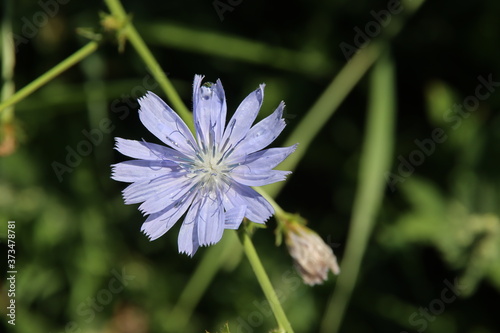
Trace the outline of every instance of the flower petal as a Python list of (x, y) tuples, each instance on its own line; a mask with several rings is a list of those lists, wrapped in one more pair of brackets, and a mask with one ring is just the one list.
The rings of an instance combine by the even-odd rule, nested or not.
[(199, 207), (200, 201), (195, 199), (194, 202), (188, 211), (184, 220), (181, 226), (178, 237), (178, 245), (179, 253), (185, 253), (192, 257), (195, 253), (199, 247), (198, 234), (198, 230), (195, 222), (198, 214)]
[(256, 223), (263, 223), (268, 220), (270, 216), (274, 215), (274, 210), (270, 203), (263, 197), (250, 187), (239, 184), (235, 182), (224, 192), (223, 200), (225, 208), (234, 207), (246, 206), (247, 208), (244, 216)]
[(261, 84), (258, 89), (257, 89), (246, 97), (240, 104), (226, 127), (222, 141), (223, 145), (221, 150), (228, 149), (237, 145), (240, 141), (247, 133), (255, 120), (263, 102), (265, 84)]
[(202, 246), (207, 245), (215, 244), (221, 239), (224, 228), (224, 211), (222, 202), (220, 197), (216, 195), (214, 192), (202, 195), (198, 215), (196, 220), (199, 244)]
[(166, 207), (161, 211), (150, 215), (143, 224), (140, 230), (145, 233), (151, 241), (156, 239), (160, 237), (168, 231), (181, 217), (186, 211), (191, 204), (193, 200), (194, 194), (189, 193), (189, 195)]
[(190, 178), (184, 177), (170, 177), (164, 179), (164, 181), (161, 185), (156, 187), (156, 191), (153, 193), (148, 193), (148, 198), (139, 206), (139, 210), (146, 214), (150, 214), (155, 213), (174, 203), (195, 190), (196, 184), (194, 184)]
[(193, 95), (192, 99), (193, 107), (193, 117), (195, 120), (198, 116), (195, 111), (196, 110), (198, 109), (198, 103), (200, 99), (200, 89), (202, 81), (204, 77), (204, 75), (202, 75), (196, 74), (194, 78), (193, 85)]
[(238, 229), (245, 215), (245, 214), (247, 207), (243, 205), (244, 206), (238, 206), (226, 211), (225, 216), (224, 229)]
[(297, 144), (289, 147), (279, 148), (271, 148), (252, 153), (238, 158), (229, 158), (226, 163), (230, 165), (238, 164), (241, 165), (237, 167), (233, 170), (237, 170), (241, 168), (246, 167), (250, 169), (272, 169), (282, 162), (286, 158), (297, 148)]
[(270, 184), (276, 182), (285, 180), (287, 175), (291, 173), (290, 171), (273, 170), (263, 169), (246, 169), (246, 166), (242, 166), (243, 169), (235, 170), (241, 167), (239, 167), (234, 169), (231, 173), (231, 178), (237, 182), (243, 185), (252, 186), (262, 186)]
[(211, 147), (221, 141), (226, 119), (227, 108), (225, 94), (220, 80), (217, 80), (215, 84), (209, 83), (200, 86), (203, 76), (195, 75), (193, 91), (193, 113), (198, 141), (201, 147)]
[(165, 103), (158, 96), (149, 91), (146, 95), (139, 99), (140, 106), (139, 115), (141, 121), (148, 130), (163, 142), (176, 150), (188, 155), (192, 155), (194, 152), (194, 139), (190, 131), (187, 126), (177, 114)]
[(272, 143), (285, 127), (287, 125), (282, 117), (283, 110), (285, 105), (282, 101), (277, 109), (270, 115), (252, 127), (248, 132), (244, 139), (236, 146), (231, 158), (233, 159), (239, 157), (258, 151)]
[(115, 139), (115, 149), (122, 154), (136, 159), (149, 160), (161, 160), (182, 161), (188, 158), (183, 154), (173, 149), (160, 145), (144, 141), (130, 140), (117, 137)]
[(152, 179), (147, 179), (143, 181), (133, 183), (124, 189), (123, 193), (125, 204), (133, 204), (143, 202), (154, 196), (159, 193), (163, 193), (164, 191), (172, 188), (172, 182), (174, 182), (178, 179), (185, 179), (185, 171), (181, 171), (177, 172), (171, 172), (162, 176)]
[(111, 178), (117, 181), (128, 182), (130, 183), (135, 182), (142, 182), (164, 176), (172, 172), (177, 172), (181, 170), (175, 162), (164, 160), (153, 161), (143, 160), (130, 160), (112, 165), (112, 173)]

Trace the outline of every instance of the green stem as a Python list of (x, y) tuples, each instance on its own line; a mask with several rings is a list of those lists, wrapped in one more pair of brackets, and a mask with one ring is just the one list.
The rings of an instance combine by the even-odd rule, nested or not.
[(116, 17), (121, 22), (127, 22), (122, 31), (130, 42), (160, 85), (166, 95), (171, 103), (172, 106), (192, 131), (194, 132), (194, 124), (192, 114), (185, 105), (174, 87), (163, 71), (151, 52), (138, 32), (132, 23), (128, 22), (128, 17), (120, 1), (121, 0), (105, 0), (106, 3), (112, 15)]
[(278, 323), (280, 329), (288, 333), (293, 333), (293, 330), (283, 309), (280, 303), (273, 287), (266, 273), (249, 235), (244, 231), (242, 240), (244, 251), (250, 263), (264, 294), (268, 301)]
[[(4, 82), (1, 91), (1, 101), (11, 97), (15, 91), (15, 85), (13, 80), (15, 63), (15, 44), (12, 37), (12, 23), (11, 19), (12, 13), (12, 0), (6, 0), (4, 3), (4, 15), (2, 25), (2, 34), (1, 38), (2, 48), (2, 81)], [(2, 122), (11, 122), (13, 118), (13, 107), (6, 109), (2, 116)]]
[(232, 61), (240, 61), (257, 64), (286, 71), (298, 72), (308, 76), (320, 76), (327, 72), (331, 72), (334, 65), (331, 59), (319, 52), (312, 50), (297, 51), (282, 47), (276, 46), (251, 39), (247, 39), (241, 35), (224, 34), (220, 32), (211, 31), (205, 27), (199, 28), (183, 26), (176, 23), (164, 21), (158, 22), (137, 22), (136, 26), (138, 26), (150, 45), (156, 45), (195, 53), (208, 56), (228, 59)]
[(50, 81), (97, 50), (98, 46), (98, 42), (92, 41), (51, 69), (33, 81), (6, 100), (0, 104), (0, 112), (9, 107), (19, 102)]
[(395, 99), (394, 66), (389, 56), (383, 56), (376, 64), (373, 70), (370, 87), (370, 100), (368, 110), (367, 128), (360, 161), (359, 180), (353, 207), (353, 211), (346, 249), (342, 264), (342, 272), (339, 276), (333, 295), (325, 313), (321, 328), (321, 332), (335, 333), (339, 331), (342, 319), (358, 277), (364, 253), (374, 226), (376, 217), (384, 195), (385, 181), (385, 174), (390, 168), (390, 161), (392, 153), (395, 110)]
[[(290, 146), (294, 144), (299, 143), (295, 152), (288, 157), (285, 161), (280, 164), (280, 169), (290, 171), (294, 170), (307, 151), (312, 141), (346, 97), (368, 70), (379, 56), (381, 49), (378, 44), (373, 42), (367, 48), (357, 53), (341, 70), (314, 104), (309, 110), (301, 121), (286, 140), (283, 146)], [(264, 187), (271, 196), (276, 196), (287, 182), (278, 182)]]
[(241, 255), (241, 250), (236, 232), (228, 233), (217, 246), (212, 247), (207, 251), (189, 280), (179, 298), (178, 302), (169, 315), (170, 320), (166, 320), (165, 323), (168, 323), (168, 329), (173, 332), (182, 332), (186, 331), (186, 324), (188, 323), (193, 311), (221, 267), (228, 262), (233, 261), (235, 256)]

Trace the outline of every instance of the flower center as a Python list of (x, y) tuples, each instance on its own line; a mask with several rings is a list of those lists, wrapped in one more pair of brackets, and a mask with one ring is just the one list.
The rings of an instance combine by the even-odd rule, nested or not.
[(213, 190), (217, 188), (225, 179), (229, 170), (225, 164), (221, 154), (216, 151), (214, 152), (201, 152), (198, 154), (192, 170), (198, 179), (198, 181), (202, 188), (206, 188), (209, 190)]
[(202, 166), (203, 172), (212, 177), (219, 177), (221, 174), (222, 176), (223, 171), (220, 164), (218, 165), (211, 159), (210, 159)]

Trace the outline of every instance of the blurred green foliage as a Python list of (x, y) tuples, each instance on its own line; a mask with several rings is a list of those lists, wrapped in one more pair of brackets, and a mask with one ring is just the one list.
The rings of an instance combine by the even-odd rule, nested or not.
[[(177, 228), (151, 243), (138, 231), (144, 219), (134, 206), (124, 206), (120, 192), (125, 186), (110, 180), (110, 164), (123, 160), (113, 149), (113, 136), (156, 141), (138, 121), (136, 99), (148, 89), (164, 96), (136, 52), (126, 42), (123, 54), (118, 52), (118, 43), (108, 34), (96, 52), (15, 106), (10, 120), (2, 113), (0, 152), (16, 148), (0, 157), (0, 246), (7, 251), (7, 221), (16, 220), (16, 327), (7, 324), (7, 287), (3, 257), (0, 307), (2, 331), (43, 332), (268, 332), (277, 326), (234, 234), (226, 232), (222, 242), (209, 249), (201, 248), (193, 259), (177, 254)], [(394, 151), (388, 173), (401, 178), (391, 186), (389, 181), (340, 332), (497, 332), (497, 312), (488, 305), (499, 302), (500, 280), (500, 159), (500, 94), (495, 87), (471, 112), (457, 113), (455, 106), (465, 106), (477, 92), (480, 77), (500, 82), (499, 1), (457, 2), (425, 2), (414, 15), (403, 9), (373, 40), (388, 42), (397, 75), (394, 102), (397, 106)], [(288, 126), (276, 144), (281, 146), (347, 61), (339, 46), (342, 42), (354, 45), (357, 27), (363, 31), (376, 13), (388, 8), (388, 1), (296, 1), (280, 3), (234, 1), (221, 20), (212, 2), (193, 0), (181, 2), (123, 1), (127, 12), (189, 108), (193, 74), (204, 74), (209, 81), (223, 80), (230, 110), (261, 82), (266, 82), (266, 98), (259, 118), (270, 114), (282, 99), (286, 101)], [(370, 80), (361, 80), (331, 118), (325, 121), (277, 199), (285, 211), (299, 212), (320, 235), (332, 245), (341, 265), (350, 227), (365, 129)], [(109, 11), (101, 1), (14, 1), (10, 20), (17, 45), (13, 80), (17, 91), (83, 46), (88, 40), (75, 32), (82, 27), (101, 34), (99, 12)], [(269, 221), (268, 228), (255, 232), (254, 242), (296, 332), (318, 332), (337, 279), (312, 288), (302, 284), (284, 247), (274, 247), (274, 220)], [(428, 321), (418, 313), (420, 308), (431, 308), (442, 296), (446, 281), (457, 280), (461, 287), (459, 297)], [(95, 142), (86, 156), (79, 157), (59, 181), (52, 162), (67, 164), (68, 157), (93, 135)], [(415, 140), (428, 144), (437, 128), (447, 136), (426, 152)], [(108, 119), (109, 125), (102, 131), (102, 121)], [(412, 1), (403, 3), (409, 10)]]

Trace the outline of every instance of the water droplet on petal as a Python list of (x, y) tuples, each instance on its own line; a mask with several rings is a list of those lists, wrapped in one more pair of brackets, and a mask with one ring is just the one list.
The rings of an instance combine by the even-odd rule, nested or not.
[(260, 104), (261, 102), (262, 104), (263, 97), (263, 93), (262, 89), (258, 89), (256, 92), (256, 96)]
[(211, 98), (212, 97), (213, 89), (212, 87), (214, 84), (210, 82), (206, 82), (201, 88), (201, 97), (203, 100), (207, 100)]

